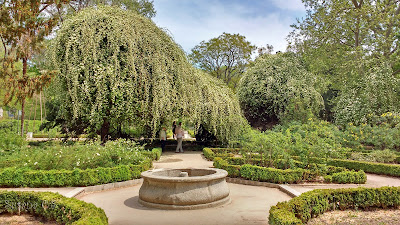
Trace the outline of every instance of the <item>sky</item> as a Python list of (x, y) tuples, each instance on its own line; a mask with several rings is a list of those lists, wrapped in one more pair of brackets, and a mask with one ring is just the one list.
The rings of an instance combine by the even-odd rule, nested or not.
[(287, 44), (286, 38), (292, 29), (290, 25), (296, 23), (296, 18), (305, 18), (306, 10), (301, 0), (154, 0), (154, 6), (157, 12), (153, 20), (159, 27), (164, 28), (187, 53), (190, 53), (192, 48), (199, 44), (202, 40), (207, 41), (222, 34), (224, 32), (234, 34), (238, 33), (243, 36), (254, 45), (259, 46), (264, 46), (268, 44), (274, 45), (274, 51), (285, 51)]

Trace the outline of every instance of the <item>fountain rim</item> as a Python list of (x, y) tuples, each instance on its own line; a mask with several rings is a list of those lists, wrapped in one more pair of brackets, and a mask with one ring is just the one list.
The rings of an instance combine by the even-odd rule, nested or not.
[[(161, 169), (156, 169), (145, 171), (141, 173), (141, 177), (144, 179), (156, 181), (162, 181), (180, 183), (186, 183), (199, 182), (210, 181), (214, 180), (225, 179), (228, 175), (227, 171), (221, 169), (211, 168), (179, 168), (175, 169), (169, 168), (163, 168)], [(167, 170), (208, 170), (215, 171), (215, 173), (210, 174), (202, 176), (184, 177), (172, 177), (157, 175), (153, 174), (156, 172), (162, 171), (166, 171)]]

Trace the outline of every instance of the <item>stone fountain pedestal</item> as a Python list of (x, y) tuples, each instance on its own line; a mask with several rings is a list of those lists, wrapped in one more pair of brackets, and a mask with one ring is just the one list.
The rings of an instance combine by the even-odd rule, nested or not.
[(146, 171), (142, 173), (143, 183), (139, 191), (139, 203), (147, 207), (163, 209), (196, 209), (213, 207), (222, 205), (230, 202), (229, 189), (225, 179), (228, 174), (225, 170), (210, 168), (208, 169), (159, 169)]

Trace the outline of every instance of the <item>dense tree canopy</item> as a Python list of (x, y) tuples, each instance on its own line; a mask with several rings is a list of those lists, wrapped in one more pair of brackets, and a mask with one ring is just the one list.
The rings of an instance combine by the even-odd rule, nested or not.
[(217, 38), (213, 38), (206, 42), (204, 41), (194, 47), (191, 52), (190, 57), (194, 64), (205, 71), (222, 80), (232, 87), (236, 88), (237, 83), (243, 73), (248, 62), (250, 61), (252, 53), (255, 49), (255, 48), (243, 35), (224, 33)]
[(316, 83), (315, 77), (304, 69), (297, 59), (290, 54), (279, 53), (275, 55), (265, 54), (256, 59), (254, 64), (250, 66), (240, 81), (238, 88), (238, 93), (240, 104), (246, 117), (252, 126), (258, 127), (263, 129), (280, 121), (291, 120), (303, 120), (319, 113), (323, 106), (323, 101), (321, 96), (314, 87)]
[(52, 46), (52, 55), (55, 66), (61, 71), (53, 86), (54, 92), (59, 94), (52, 100), (60, 104), (59, 114), (58, 118), (67, 123), (83, 124), (83, 129), (86, 128), (93, 132), (101, 131), (103, 142), (111, 127), (115, 129), (124, 124), (142, 127), (149, 134), (155, 135), (162, 123), (168, 123), (177, 118), (187, 118), (197, 125), (203, 124), (220, 139), (225, 140), (234, 135), (237, 129), (243, 121), (238, 102), (229, 89), (208, 75), (194, 69), (187, 60), (185, 53), (174, 42), (171, 37), (161, 30), (150, 20), (135, 13), (111, 7), (97, 7), (83, 10), (75, 16), (64, 22)]
[[(58, 17), (46, 17), (43, 12), (50, 7), (60, 8), (63, 3), (68, 3), (69, 0), (52, 1), (32, 0), (7, 0), (0, 2), (0, 20), (1, 24), (0, 33), (0, 41), (2, 45), (2, 56), (0, 60), (0, 77), (2, 81), (1, 87), (4, 88), (5, 94), (4, 101), (6, 105), (14, 99), (21, 104), (22, 111), (21, 120), (21, 135), (24, 135), (24, 126), (25, 102), (26, 98), (31, 98), (35, 91), (40, 91), (50, 80), (51, 72), (45, 72), (41, 75), (32, 77), (28, 75), (28, 61), (43, 48), (44, 37), (49, 34), (56, 25)], [(17, 66), (22, 63), (21, 67)]]
[(329, 0), (325, 1), (313, 0), (302, 0), (307, 8), (308, 6), (307, 16), (297, 24), (293, 25), (294, 30), (289, 37), (290, 43), (290, 49), (301, 54), (310, 69), (314, 72), (322, 74), (332, 81), (335, 87), (339, 88), (351, 78), (355, 78), (366, 75), (364, 73), (372, 65), (379, 65), (383, 62), (387, 62), (394, 69), (393, 74), (398, 74), (400, 61), (398, 56), (400, 52), (399, 46), (400, 36), (400, 2), (391, 0), (384, 1), (366, 0)]

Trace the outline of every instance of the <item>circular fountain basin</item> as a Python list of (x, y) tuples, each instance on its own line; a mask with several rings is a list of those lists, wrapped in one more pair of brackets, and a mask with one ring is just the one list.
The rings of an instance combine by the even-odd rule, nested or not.
[(195, 209), (219, 206), (230, 202), (229, 193), (229, 189), (225, 179), (228, 174), (225, 170), (210, 168), (208, 169), (158, 169), (146, 171), (142, 173), (143, 183), (139, 191), (139, 201), (143, 206), (164, 209)]

